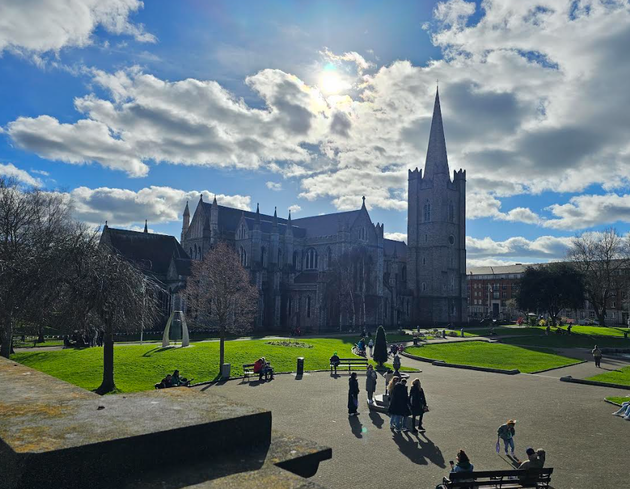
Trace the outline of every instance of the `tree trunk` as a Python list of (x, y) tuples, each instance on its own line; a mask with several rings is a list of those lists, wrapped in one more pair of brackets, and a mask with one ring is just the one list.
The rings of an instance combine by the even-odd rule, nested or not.
[(8, 315), (3, 318), (2, 324), (0, 324), (0, 340), (1, 344), (0, 349), (0, 356), (4, 357), (8, 359), (12, 351), (13, 324), (11, 319)]
[(103, 361), (104, 359), (103, 368), (103, 380), (101, 385), (95, 392), (102, 395), (115, 390), (114, 375), (114, 344), (113, 333), (111, 327), (108, 327), (104, 335)]
[(38, 336), (37, 343), (43, 343), (45, 342), (43, 328), (44, 327), (40, 326), (38, 328)]

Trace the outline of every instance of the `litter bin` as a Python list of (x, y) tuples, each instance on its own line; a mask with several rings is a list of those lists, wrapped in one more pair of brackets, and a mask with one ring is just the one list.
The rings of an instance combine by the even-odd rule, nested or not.
[(227, 363), (222, 364), (221, 373), (222, 378), (228, 378), (230, 377), (231, 369), (231, 364)]
[(303, 375), (304, 371), (304, 357), (298, 357), (297, 360), (297, 365), (296, 374), (299, 375)]

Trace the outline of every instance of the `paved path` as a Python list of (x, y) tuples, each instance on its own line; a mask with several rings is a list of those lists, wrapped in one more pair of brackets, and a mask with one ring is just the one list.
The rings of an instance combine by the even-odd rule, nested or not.
[[(272, 383), (230, 381), (222, 385), (206, 386), (200, 389), (273, 410), (274, 427), (333, 447), (333, 459), (322, 464), (313, 480), (331, 488), (365, 487), (378, 489), (393, 487), (433, 489), (447, 471), (448, 461), (454, 459), (457, 449), (466, 449), (477, 469), (509, 469), (506, 462), (495, 453), (496, 428), (508, 418), (518, 419), (516, 441), (518, 456), (523, 459), (526, 446), (542, 447), (547, 450), (548, 466), (554, 467), (553, 487), (565, 489), (589, 489), (599, 487), (621, 487), (628, 478), (627, 441), (630, 436), (630, 423), (612, 415), (613, 407), (602, 400), (606, 395), (619, 394), (614, 389), (565, 383), (550, 375), (505, 375), (440, 367), (403, 358), (404, 366), (416, 366), (422, 369), (421, 378), (431, 410), (425, 417), (427, 432), (421, 435), (391, 434), (388, 416), (369, 412), (365, 404), (363, 373), (360, 377), (362, 413), (356, 418), (347, 418), (347, 374), (332, 379), (328, 373), (312, 373), (298, 379), (291, 375), (278, 375)], [(383, 389), (383, 378), (378, 383), (379, 392)]]

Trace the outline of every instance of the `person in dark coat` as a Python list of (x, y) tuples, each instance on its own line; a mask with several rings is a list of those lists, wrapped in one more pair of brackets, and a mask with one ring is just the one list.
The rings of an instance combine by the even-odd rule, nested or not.
[(424, 430), (422, 423), (424, 413), (427, 408), (427, 404), (424, 392), (421, 386), (419, 379), (414, 379), (409, 397), (409, 403), (412, 416), (412, 432), (416, 432), (416, 425), (415, 421), (417, 415), (418, 418), (418, 430)]
[(358, 405), (358, 400), (359, 388), (356, 371), (352, 373), (349, 379), (348, 404), (348, 410), (349, 416), (355, 416), (359, 414), (357, 411)]
[(403, 430), (403, 418), (410, 415), (408, 404), (408, 395), (407, 388), (404, 382), (400, 381), (394, 386), (392, 390), (390, 404), (388, 410), (389, 414), (393, 417), (394, 432), (407, 431), (406, 426)]
[(366, 372), (366, 389), (368, 400), (368, 404), (373, 404), (373, 395), (376, 390), (377, 380), (377, 374), (374, 370), (372, 365), (368, 365)]

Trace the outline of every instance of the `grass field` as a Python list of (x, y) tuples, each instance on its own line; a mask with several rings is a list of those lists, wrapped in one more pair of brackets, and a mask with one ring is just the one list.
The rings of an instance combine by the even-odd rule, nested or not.
[[(115, 360), (114, 364), (116, 385), (121, 392), (133, 392), (151, 389), (167, 374), (178, 368), (183, 377), (192, 378), (197, 382), (215, 379), (219, 372), (219, 342), (199, 342), (193, 344), (188, 348), (170, 348), (164, 349), (155, 345), (119, 345), (115, 347)], [(311, 348), (277, 346), (266, 344), (268, 340), (226, 341), (225, 345), (226, 361), (232, 365), (232, 376), (242, 375), (242, 364), (251, 363), (263, 356), (270, 361), (276, 372), (286, 372), (295, 371), (297, 357), (305, 357), (305, 370), (329, 369), (329, 358), (336, 350), (341, 358), (352, 358), (351, 348), (357, 338), (354, 337), (323, 339), (291, 339), (311, 346)], [(11, 359), (88, 390), (93, 390), (99, 386), (102, 376), (103, 353), (101, 348), (88, 348), (16, 353)]]
[(589, 378), (586, 380), (590, 380), (609, 383), (625, 385), (630, 386), (630, 366), (618, 370), (607, 372)]
[(545, 334), (524, 337), (504, 338), (500, 342), (507, 344), (529, 346), (534, 346), (546, 348), (581, 348), (592, 349), (596, 343), (599, 347), (616, 348), (630, 348), (630, 340), (624, 340), (623, 337), (607, 336), (593, 336), (584, 334), (558, 335), (553, 333), (547, 337)]
[(630, 396), (621, 396), (623, 397), (615, 396), (609, 396), (611, 397), (606, 397), (606, 400), (608, 400), (612, 402), (614, 402), (620, 405), (624, 402), (626, 402), (630, 401)]
[(421, 347), (409, 347), (405, 351), (411, 354), (437, 360), (443, 360), (449, 363), (503, 369), (517, 369), (524, 373), (529, 373), (579, 363), (579, 360), (558, 355), (552, 350), (520, 348), (516, 346), (499, 344), (491, 344), (483, 342), (464, 342), (440, 345), (428, 345)]
[(59, 346), (63, 346), (63, 340), (59, 340), (47, 339), (42, 343), (36, 343), (37, 337), (28, 338), (28, 336), (24, 342), (18, 337), (14, 337), (13, 342), (13, 348), (33, 348), (44, 347)]

